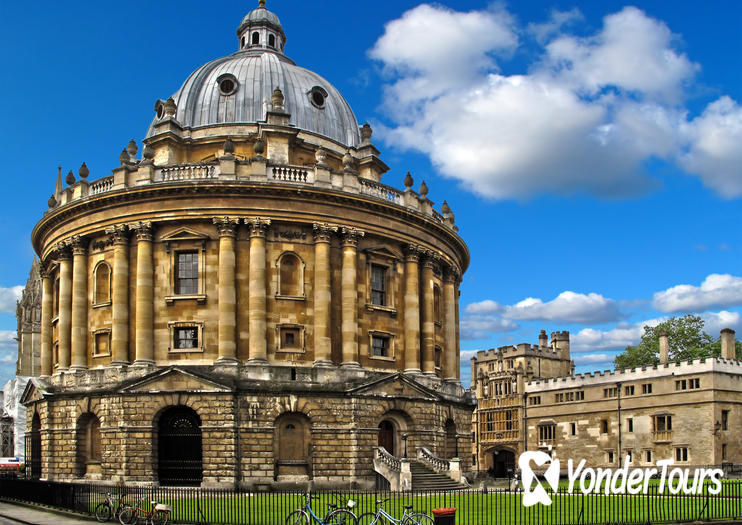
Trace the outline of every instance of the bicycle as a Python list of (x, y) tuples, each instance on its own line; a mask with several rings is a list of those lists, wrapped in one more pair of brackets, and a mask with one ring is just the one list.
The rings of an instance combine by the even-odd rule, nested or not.
[(169, 522), (170, 513), (173, 510), (171, 506), (161, 504), (156, 501), (151, 501), (151, 508), (148, 510), (139, 506), (145, 500), (140, 500), (136, 506), (129, 507), (124, 509), (119, 516), (119, 520), (122, 525), (131, 525), (137, 523), (140, 518), (144, 518), (145, 525), (165, 525)]
[(358, 525), (358, 519), (351, 509), (355, 506), (354, 500), (348, 500), (346, 505), (348, 509), (340, 509), (334, 504), (329, 504), (327, 514), (322, 518), (318, 517), (311, 506), (311, 499), (319, 499), (319, 496), (313, 495), (307, 493), (303, 507), (294, 511), (288, 515), (285, 521), (285, 525), (308, 525), (311, 523), (316, 523), (320, 525)]
[(383, 500), (376, 500), (377, 510), (375, 513), (365, 513), (360, 516), (358, 520), (359, 525), (383, 525), (388, 522), (391, 525), (433, 525), (434, 521), (431, 517), (423, 513), (411, 513), (413, 505), (403, 505), (404, 511), (403, 516), (398, 520), (389, 514), (383, 507), (384, 503), (392, 498), (387, 498)]
[(122, 511), (127, 508), (132, 506), (123, 502), (124, 494), (120, 494), (117, 501), (115, 503), (112, 495), (109, 491), (108, 493), (99, 493), (106, 496), (106, 500), (96, 506), (94, 513), (97, 521), (103, 523), (108, 521), (112, 518), (117, 519)]

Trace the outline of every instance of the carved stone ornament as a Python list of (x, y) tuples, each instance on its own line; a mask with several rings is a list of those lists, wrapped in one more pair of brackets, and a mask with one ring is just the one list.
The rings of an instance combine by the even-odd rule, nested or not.
[(420, 258), (423, 253), (423, 249), (418, 245), (413, 244), (409, 244), (404, 247), (405, 260), (413, 262), (419, 262)]
[(253, 147), (253, 149), (254, 153), (258, 156), (262, 156), (262, 155), (265, 151), (265, 142), (260, 138), (258, 138), (255, 143)]
[(447, 203), (447, 202), (445, 199), (441, 207), (441, 211), (443, 215), (447, 215), (452, 214), (452, 211)]
[(449, 263), (443, 264), (443, 280), (449, 282), (455, 283), (459, 281), (460, 273), (456, 267)]
[(145, 160), (145, 162), (150, 162), (154, 159), (155, 155), (155, 152), (153, 148), (147, 145), (144, 145), (142, 155)]
[(149, 221), (142, 221), (135, 223), (129, 225), (129, 228), (135, 232), (138, 241), (153, 241), (153, 232), (152, 223)]
[(126, 149), (123, 149), (119, 156), (119, 161), (122, 166), (128, 164), (130, 161), (130, 157)]
[(353, 157), (348, 149), (342, 159), (343, 166), (348, 169), (352, 169), (354, 161)]
[(277, 111), (283, 111), (285, 98), (282, 92), (278, 87), (273, 92), (272, 97), (273, 110)]
[(138, 147), (134, 139), (131, 139), (127, 146), (127, 151), (131, 157), (135, 157), (138, 151)]
[(67, 184), (69, 185), (73, 185), (76, 181), (75, 177), (72, 171), (73, 170), (70, 170), (65, 179)]
[(320, 146), (315, 153), (315, 157), (318, 164), (324, 165), (327, 158), (327, 152), (321, 147)]
[(339, 228), (335, 225), (331, 225), (327, 223), (313, 223), (313, 230), (314, 238), (315, 242), (330, 242), (333, 234), (337, 233)]
[(266, 235), (267, 230), (271, 223), (270, 219), (266, 219), (258, 217), (253, 218), (245, 219), (245, 223), (250, 229), (250, 237), (256, 236), (263, 237)]
[(407, 172), (407, 173), (404, 179), (404, 184), (407, 189), (409, 189), (413, 186), (414, 182), (414, 180), (410, 172)]
[(370, 141), (372, 137), (373, 133), (373, 131), (370, 125), (366, 122), (361, 128), (361, 137), (364, 142), (366, 141)]
[(113, 225), (115, 226), (108, 227), (104, 230), (110, 239), (113, 244), (128, 244), (129, 238), (129, 227), (126, 225)]
[(62, 241), (57, 243), (55, 247), (57, 252), (57, 256), (59, 260), (72, 260), (72, 254), (71, 247), (68, 241)]
[(427, 185), (424, 180), (421, 185), (419, 190), (419, 194), (424, 197), (427, 197), (429, 190)]
[(83, 179), (85, 179), (89, 176), (90, 172), (90, 171), (85, 162), (84, 161), (78, 171), (79, 176)]
[(53, 194), (48, 200), (48, 207), (51, 208), (55, 207), (57, 204), (57, 202)]
[(342, 227), (341, 232), (343, 239), (343, 246), (357, 246), (358, 239), (365, 236), (365, 231), (352, 227)]
[(223, 148), (224, 154), (226, 155), (230, 155), (234, 154), (235, 150), (235, 145), (231, 138), (227, 138), (224, 143)]
[(73, 255), (87, 255), (87, 251), (88, 243), (86, 238), (82, 236), (77, 235), (72, 237), (69, 241), (72, 251)]
[(176, 114), (177, 108), (177, 106), (175, 102), (171, 96), (164, 104), (164, 108), (166, 116), (172, 117)]
[(219, 237), (236, 237), (236, 229), (239, 223), (239, 218), (229, 217), (219, 217), (213, 218), (213, 222), (217, 227)]

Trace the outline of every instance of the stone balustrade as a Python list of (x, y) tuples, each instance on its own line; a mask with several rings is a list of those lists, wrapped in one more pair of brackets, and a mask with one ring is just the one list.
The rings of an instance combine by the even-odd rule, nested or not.
[(78, 181), (56, 195), (51, 210), (94, 196), (101, 196), (107, 193), (142, 186), (177, 182), (212, 183), (284, 184), (325, 188), (360, 195), (411, 210), (427, 216), (430, 220), (455, 230), (453, 215), (444, 215), (432, 208), (432, 202), (424, 195), (420, 195), (410, 188), (402, 191), (373, 180), (360, 177), (356, 174), (329, 172), (326, 166), (318, 165), (314, 167), (271, 164), (262, 159), (264, 164), (221, 158), (217, 161), (206, 163), (188, 163), (158, 167), (144, 162), (125, 164), (114, 170), (114, 174), (89, 183), (85, 180)]
[(418, 448), (418, 460), (426, 464), (430, 467), (437, 472), (449, 472), (449, 461), (439, 457), (433, 454), (430, 450), (425, 447)]

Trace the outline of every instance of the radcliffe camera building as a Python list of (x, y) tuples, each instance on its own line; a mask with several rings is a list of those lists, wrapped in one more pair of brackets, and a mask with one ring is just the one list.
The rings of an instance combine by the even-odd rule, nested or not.
[(470, 470), (472, 397), (459, 383), (458, 287), (470, 257), (445, 200), (437, 212), (423, 181), (417, 192), (408, 173), (402, 192), (380, 181), (388, 169), (371, 141), (372, 129), (359, 124), (344, 97), (322, 77), (298, 66), (283, 53), (287, 38), (277, 17), (261, 3), (238, 26), (238, 52), (207, 63), (189, 76), (175, 95), (156, 101), (155, 114), (141, 148), (133, 141), (121, 153), (114, 174), (91, 181), (86, 165), (61, 179), (32, 235), (41, 283), (38, 325), (38, 372), (23, 394), (28, 413), (28, 464), (34, 477), (57, 480), (100, 479), (141, 483), (270, 486), (314, 480), (320, 486), (371, 487), (380, 473), (393, 478), (406, 445), (412, 457), (419, 449), (448, 459), (462, 455), (461, 470)]

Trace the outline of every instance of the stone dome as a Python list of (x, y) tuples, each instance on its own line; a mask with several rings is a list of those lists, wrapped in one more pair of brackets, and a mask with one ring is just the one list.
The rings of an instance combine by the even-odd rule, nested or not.
[[(262, 5), (244, 18), (237, 32), (241, 50), (231, 55), (211, 61), (193, 72), (172, 98), (177, 106), (175, 118), (182, 127), (193, 129), (238, 124), (252, 124), (266, 120), (266, 114), (273, 109), (271, 99), (276, 87), (281, 90), (285, 98), (284, 109), (290, 116), (289, 123), (297, 128), (335, 141), (346, 147), (356, 147), (361, 141), (358, 122), (348, 103), (334, 86), (318, 74), (298, 66), (282, 53), (286, 38), (277, 17)], [(154, 124), (167, 115), (160, 109), (164, 102), (158, 101), (156, 108), (157, 114), (147, 133), (148, 138), (155, 135)], [(223, 135), (223, 129), (218, 134)]]

